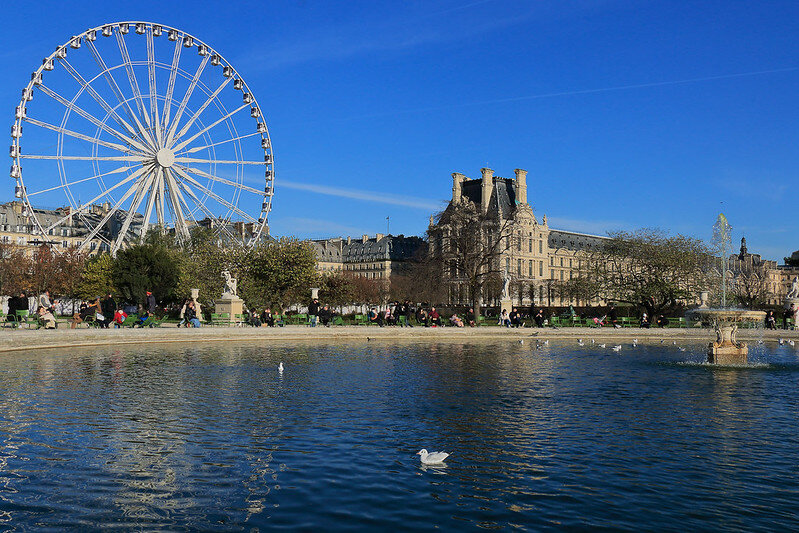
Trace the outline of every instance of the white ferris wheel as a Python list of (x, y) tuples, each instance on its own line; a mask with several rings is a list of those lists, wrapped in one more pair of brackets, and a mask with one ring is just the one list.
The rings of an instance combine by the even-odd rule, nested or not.
[(60, 45), (31, 76), (15, 112), (10, 153), (13, 160), (10, 175), (16, 181), (15, 195), (23, 205), (22, 213), (40, 241), (116, 252), (120, 247), (143, 240), (148, 229), (155, 226), (174, 232), (179, 240), (186, 240), (194, 226), (210, 227), (222, 239), (254, 244), (268, 234), (267, 218), (272, 206), (274, 172), (272, 147), (264, 116), (252, 91), (234, 67), (209, 45), (181, 30), (149, 22), (117, 22), (90, 29)]

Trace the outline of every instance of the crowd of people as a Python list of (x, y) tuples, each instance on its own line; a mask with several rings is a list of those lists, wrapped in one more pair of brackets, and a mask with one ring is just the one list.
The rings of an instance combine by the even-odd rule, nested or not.
[[(150, 319), (163, 316), (164, 309), (158, 307), (156, 299), (151, 291), (147, 291), (140, 305), (119, 305), (110, 292), (104, 296), (82, 301), (70, 319), (70, 327), (74, 329), (83, 324), (104, 328), (120, 327), (124, 324), (138, 328), (152, 323)], [(370, 307), (365, 318), (366, 322), (380, 326), (421, 327), (476, 327), (478, 322), (473, 307), (461, 315), (455, 311), (444, 315), (434, 306), (416, 305), (407, 300), (382, 307)], [(572, 305), (559, 316), (552, 312), (549, 316), (543, 307), (531, 308), (527, 313), (517, 307), (502, 309), (497, 313), (496, 320), (497, 325), (509, 328), (519, 328), (528, 325), (539, 328), (558, 324), (569, 325), (568, 319), (583, 319), (592, 326), (622, 328), (615, 305), (611, 303), (602, 313), (592, 317), (578, 316)], [(23, 291), (9, 299), (6, 321), (15, 327), (34, 319), (38, 326), (47, 329), (57, 329), (56, 311), (59, 301), (51, 297), (50, 292), (45, 290), (37, 297), (31, 298)], [(280, 312), (275, 313), (268, 306), (260, 311), (247, 309), (245, 305), (243, 319), (237, 324), (258, 327), (273, 327), (285, 325)], [(313, 298), (307, 306), (308, 325), (313, 328), (319, 325), (329, 327), (334, 323), (338, 314), (331, 306), (321, 304), (318, 298)], [(187, 298), (180, 309), (178, 327), (202, 327), (203, 317), (198, 301)], [(669, 319), (663, 314), (649, 314), (650, 307), (645, 306), (637, 325), (642, 328), (661, 327), (669, 327)], [(796, 315), (796, 310), (793, 304), (782, 313), (782, 328), (794, 327), (792, 321)], [(775, 329), (779, 328), (778, 317), (772, 309), (766, 313), (764, 324), (765, 329)], [(136, 318), (132, 323), (126, 320), (135, 312)], [(629, 319), (625, 318), (625, 324), (629, 324)]]

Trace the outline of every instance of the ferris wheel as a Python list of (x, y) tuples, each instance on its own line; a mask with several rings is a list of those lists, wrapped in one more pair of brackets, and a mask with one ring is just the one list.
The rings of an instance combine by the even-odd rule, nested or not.
[(15, 196), (23, 205), (22, 213), (40, 242), (49, 242), (61, 247), (76, 246), (85, 250), (103, 249), (115, 253), (120, 247), (143, 240), (148, 230), (154, 227), (173, 232), (180, 241), (186, 241), (194, 227), (211, 228), (219, 238), (252, 245), (268, 234), (267, 218), (272, 206), (274, 171), (271, 141), (263, 114), (252, 91), (234, 67), (209, 45), (181, 30), (149, 22), (117, 22), (90, 29), (59, 46), (32, 75), (15, 110), (10, 156), (13, 160), (10, 175), (16, 181)]

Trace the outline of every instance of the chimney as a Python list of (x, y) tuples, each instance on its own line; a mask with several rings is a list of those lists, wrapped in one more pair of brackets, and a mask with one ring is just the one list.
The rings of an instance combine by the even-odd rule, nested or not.
[(516, 179), (515, 187), (516, 191), (516, 199), (519, 204), (527, 204), (527, 182), (526, 184), (527, 171), (522, 169), (515, 169)]
[(376, 241), (380, 241), (384, 236), (384, 235), (380, 233), (376, 233)]
[(363, 234), (362, 237), (362, 243), (367, 243), (369, 239), (369, 238), (367, 234)]
[(482, 186), (481, 207), (484, 214), (488, 209), (488, 204), (490, 200), (494, 182), (492, 169), (484, 168), (481, 169), (482, 177)]
[(453, 184), (452, 191), (452, 204), (460, 204), (462, 197), (462, 184), (465, 178), (464, 174), (458, 173), (452, 173)]

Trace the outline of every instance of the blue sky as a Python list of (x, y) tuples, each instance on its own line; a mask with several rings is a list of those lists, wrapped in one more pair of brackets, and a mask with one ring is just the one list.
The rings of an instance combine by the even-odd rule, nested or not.
[[(5, 6), (0, 58), (5, 81), (0, 90), (9, 129), (20, 92), (43, 57), (71, 36), (93, 26), (120, 20), (147, 20), (178, 27), (213, 45), (236, 66), (256, 95), (266, 116), (275, 152), (276, 192), (270, 222), (272, 234), (315, 237), (384, 232), (388, 215), (392, 233), (422, 234), (430, 213), (443, 207), (451, 194), (451, 172), (458, 171), (475, 178), (486, 164), (500, 176), (513, 176), (514, 167), (529, 170), (530, 200), (537, 215), (547, 214), (552, 227), (602, 234), (609, 230), (657, 227), (709, 239), (716, 215), (723, 209), (733, 227), (735, 241), (746, 235), (750, 250), (776, 260), (798, 249), (799, 77), (799, 2), (500, 1), (460, 0), (392, 2), (221, 2), (200, 0), (195, 2), (34, 2)], [(0, 190), (1, 201), (13, 198), (13, 180)]]

